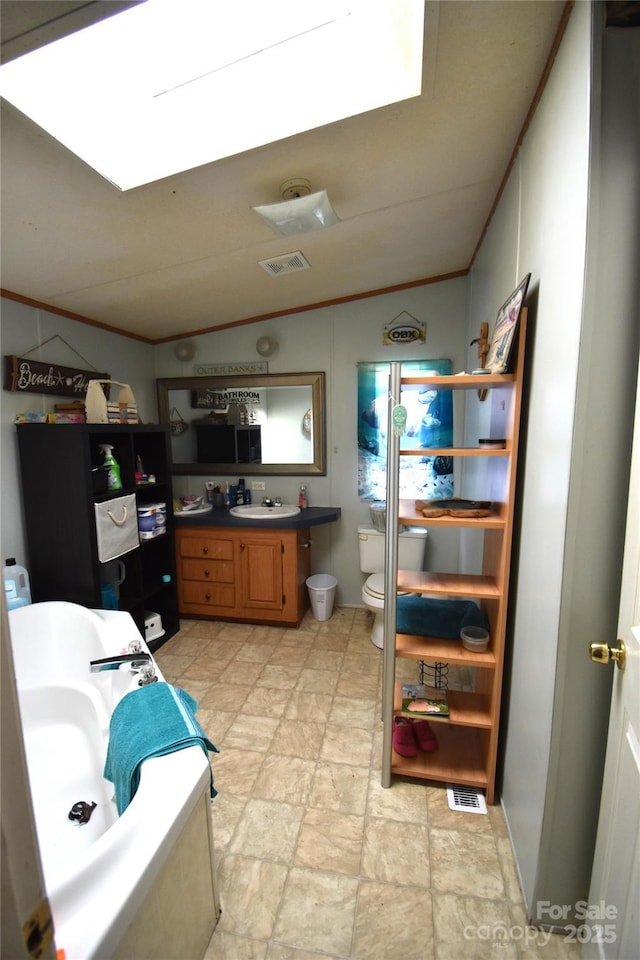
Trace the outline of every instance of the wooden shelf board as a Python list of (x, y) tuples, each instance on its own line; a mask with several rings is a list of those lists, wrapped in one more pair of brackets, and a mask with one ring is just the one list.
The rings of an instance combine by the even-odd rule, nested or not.
[(405, 716), (415, 719), (425, 719), (431, 722), (436, 733), (441, 726), (457, 726), (474, 727), (488, 729), (492, 728), (489, 697), (481, 694), (454, 690), (447, 690), (447, 696), (450, 712), (449, 719), (435, 719), (426, 714), (408, 713), (402, 713), (401, 683), (396, 683), (394, 690), (394, 710), (396, 714)]
[(407, 525), (448, 527), (457, 528), (464, 527), (482, 529), (493, 529), (502, 530), (505, 526), (504, 508), (502, 504), (493, 504), (491, 516), (479, 518), (471, 518), (447, 516), (426, 518), (415, 509), (415, 499), (400, 499), (398, 508), (399, 522)]
[(398, 589), (416, 593), (440, 594), (445, 596), (472, 597), (491, 599), (500, 599), (501, 592), (494, 577), (478, 575), (452, 574), (399, 570), (397, 581)]
[(471, 447), (424, 448), (410, 449), (401, 449), (398, 454), (405, 457), (412, 456), (430, 457), (445, 456), (453, 457), (494, 456), (511, 456), (510, 447), (502, 448), (479, 447), (473, 446)]
[(434, 729), (439, 743), (438, 750), (431, 753), (420, 753), (414, 758), (405, 758), (392, 751), (391, 770), (392, 774), (430, 780), (460, 784), (483, 788), (487, 788), (487, 775), (484, 765), (478, 732), (474, 729), (458, 727), (443, 723), (438, 725), (434, 724)]
[(398, 633), (396, 637), (396, 655), (408, 659), (423, 660), (431, 662), (442, 662), (491, 669), (496, 667), (496, 657), (491, 649), (480, 653), (473, 652), (464, 648), (459, 640), (452, 640), (403, 634)]
[(515, 379), (514, 374), (488, 374), (478, 375), (459, 374), (448, 376), (444, 375), (424, 376), (401, 376), (401, 385), (429, 386), (453, 389), (481, 389), (489, 387), (502, 387), (511, 385)]

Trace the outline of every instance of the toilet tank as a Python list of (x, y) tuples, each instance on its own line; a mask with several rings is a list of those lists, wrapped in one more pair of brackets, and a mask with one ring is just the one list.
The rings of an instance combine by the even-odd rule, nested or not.
[[(385, 555), (385, 534), (373, 528), (364, 525), (358, 527), (360, 566), (361, 571), (367, 573), (379, 573), (384, 571)], [(421, 570), (423, 566), (424, 555), (428, 531), (422, 527), (404, 527), (398, 535), (398, 568), (406, 570)]]

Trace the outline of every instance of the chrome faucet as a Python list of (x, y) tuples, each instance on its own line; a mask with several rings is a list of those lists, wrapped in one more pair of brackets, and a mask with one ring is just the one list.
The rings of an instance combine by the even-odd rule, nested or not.
[(151, 660), (150, 654), (142, 651), (135, 653), (129, 653), (90, 661), (90, 672), (95, 673), (105, 671), (124, 664), (130, 664), (133, 670), (140, 668)]

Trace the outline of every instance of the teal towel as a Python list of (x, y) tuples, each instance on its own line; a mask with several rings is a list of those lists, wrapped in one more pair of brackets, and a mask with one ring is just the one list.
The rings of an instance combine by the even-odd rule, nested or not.
[(489, 627), (486, 615), (473, 601), (461, 600), (444, 600), (428, 598), (413, 594), (397, 597), (396, 625), (397, 633), (453, 639), (460, 639), (460, 630), (466, 626)]
[[(207, 756), (207, 751), (220, 752), (208, 739), (195, 717), (197, 702), (182, 689), (163, 682), (158, 682), (130, 692), (118, 703), (111, 717), (107, 754), (104, 770), (104, 777), (114, 783), (118, 814), (122, 814), (134, 797), (140, 781), (140, 769), (143, 761), (199, 744)], [(211, 774), (211, 798), (217, 795)]]

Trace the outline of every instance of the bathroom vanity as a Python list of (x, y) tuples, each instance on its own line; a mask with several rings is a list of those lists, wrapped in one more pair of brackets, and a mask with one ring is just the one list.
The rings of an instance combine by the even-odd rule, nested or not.
[(313, 507), (302, 510), (297, 516), (259, 521), (234, 517), (224, 508), (213, 509), (207, 514), (195, 516), (177, 515), (175, 519), (176, 556), (179, 612), (182, 616), (278, 625), (292, 627), (298, 626), (309, 605), (305, 582), (310, 574), (311, 531), (314, 526), (335, 522), (340, 516), (340, 507)]

